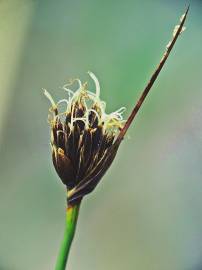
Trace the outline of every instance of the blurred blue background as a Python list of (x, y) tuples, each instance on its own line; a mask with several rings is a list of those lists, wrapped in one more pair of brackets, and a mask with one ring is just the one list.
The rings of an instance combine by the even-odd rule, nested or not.
[[(48, 89), (58, 99), (63, 94), (59, 87), (65, 84), (69, 78), (79, 77), (84, 81), (89, 79), (86, 72), (90, 70), (96, 74), (101, 84), (101, 96), (107, 103), (108, 112), (123, 106), (127, 107), (126, 118), (158, 62), (172, 34), (173, 29), (186, 7), (188, 1), (152, 1), (146, 0), (104, 1), (0, 0), (0, 83), (1, 87), (0, 94), (0, 270), (53, 270), (63, 234), (65, 215), (65, 191), (52, 166), (49, 143), (49, 128), (47, 121), (49, 103), (43, 95), (42, 88)], [(121, 146), (120, 150), (114, 163), (95, 191), (84, 200), (82, 204), (76, 235), (71, 252), (68, 269), (126, 270), (202, 270), (202, 90), (202, 1), (192, 0), (190, 12), (186, 23), (187, 29), (179, 39), (169, 59)]]

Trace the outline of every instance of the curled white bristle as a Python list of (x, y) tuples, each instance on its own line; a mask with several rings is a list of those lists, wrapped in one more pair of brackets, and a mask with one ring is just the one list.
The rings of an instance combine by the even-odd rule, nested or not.
[(100, 96), (100, 85), (98, 80), (94, 73), (93, 73), (89, 71), (88, 72), (88, 73), (93, 80), (94, 80), (96, 88), (96, 97), (99, 98)]
[(68, 96), (70, 96), (74, 94), (74, 91), (73, 91), (68, 88), (65, 87), (68, 85), (65, 85), (61, 88), (64, 90), (68, 93)]
[(57, 106), (49, 92), (45, 89), (42, 90), (44, 90), (44, 94), (49, 100), (51, 104), (53, 109), (56, 109), (57, 107)]
[(122, 121), (123, 119), (123, 115), (122, 117), (123, 112), (127, 109), (125, 107), (121, 107), (121, 108), (114, 112), (113, 112), (110, 114), (112, 118), (114, 118), (119, 121)]
[(126, 111), (126, 107), (122, 107), (115, 112), (115, 113), (119, 113), (121, 115)]
[(69, 100), (65, 99), (62, 99), (57, 102), (57, 106), (61, 104), (62, 103), (66, 103), (66, 107), (65, 114), (68, 110), (69, 104)]
[[(90, 112), (94, 112), (98, 120), (98, 125), (103, 124), (104, 126), (104, 130), (108, 130), (114, 132), (115, 130), (120, 128), (124, 120), (122, 115), (126, 108), (122, 107), (116, 111), (109, 114), (106, 113), (106, 103), (100, 99), (100, 85), (98, 80), (93, 72), (88, 72), (89, 76), (92, 78), (95, 83), (95, 87), (96, 89), (95, 93), (87, 90), (87, 83), (82, 84), (80, 80), (78, 79), (71, 80), (70, 83), (64, 85), (62, 88), (64, 90), (68, 93), (68, 99), (62, 99), (55, 103), (52, 97), (46, 89), (44, 92), (45, 96), (50, 100), (51, 104), (51, 112), (57, 109), (58, 111), (58, 106), (62, 103), (66, 103), (67, 106), (65, 110), (54, 115), (52, 121), (58, 121), (61, 117), (70, 113), (71, 114), (70, 123), (70, 130), (72, 131), (73, 127), (73, 123), (77, 121), (83, 121), (86, 128), (89, 128), (89, 116)], [(74, 114), (75, 108), (79, 102), (83, 108), (85, 113), (83, 117), (75, 117)], [(79, 86), (77, 90), (73, 91), (68, 87), (76, 81)]]
[(80, 80), (78, 79), (75, 80), (78, 82), (79, 86), (80, 87), (76, 90), (81, 90), (82, 88), (82, 84)]

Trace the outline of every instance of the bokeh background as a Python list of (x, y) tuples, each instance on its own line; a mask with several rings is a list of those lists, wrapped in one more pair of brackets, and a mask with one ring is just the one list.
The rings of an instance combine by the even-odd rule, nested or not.
[[(48, 89), (57, 99), (63, 95), (60, 88), (70, 78), (80, 77), (83, 81), (89, 80), (86, 72), (91, 69), (100, 80), (102, 99), (106, 100), (108, 113), (122, 106), (127, 106), (126, 118), (159, 60), (171, 36), (173, 29), (186, 7), (188, 1), (180, 0), (161, 1), (139, 0), (111, 1), (22, 0), (0, 0), (0, 178), (0, 270), (53, 270), (63, 233), (65, 216), (65, 191), (56, 174), (51, 163), (47, 117), (49, 102), (43, 95), (42, 88)], [(77, 232), (71, 252), (68, 269), (126, 270), (202, 270), (202, 264), (202, 20), (202, 1), (190, 0), (191, 10), (186, 24), (187, 29), (179, 39), (169, 59), (137, 117), (122, 145), (115, 161), (93, 194), (89, 196), (83, 201), (79, 218)]]

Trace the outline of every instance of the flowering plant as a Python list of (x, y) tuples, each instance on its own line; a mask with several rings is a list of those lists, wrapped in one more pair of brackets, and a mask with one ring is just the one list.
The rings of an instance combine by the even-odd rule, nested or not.
[[(68, 84), (62, 88), (67, 92), (67, 98), (60, 100), (56, 103), (46, 89), (45, 94), (51, 103), (49, 119), (51, 130), (51, 142), (52, 158), (55, 169), (57, 173), (67, 190), (67, 209), (66, 226), (64, 238), (55, 269), (60, 270), (65, 269), (69, 252), (74, 235), (81, 201), (85, 195), (93, 191), (105, 173), (112, 163), (117, 153), (117, 151), (129, 127), (158, 76), (168, 57), (178, 37), (185, 29), (184, 25), (189, 8), (189, 6), (180, 19), (180, 24), (175, 27), (173, 33), (173, 37), (166, 47), (166, 49), (160, 62), (142, 93), (132, 112), (125, 122), (122, 115), (125, 110), (125, 106), (107, 115), (105, 102), (100, 99), (100, 87), (98, 79), (92, 72), (88, 72), (90, 76), (94, 81), (96, 90), (93, 92), (88, 90), (87, 83), (83, 83), (78, 79), (73, 80)], [(79, 87), (75, 92), (68, 88), (71, 85), (77, 81)], [(60, 106), (61, 102), (66, 104), (66, 109), (60, 112)]]

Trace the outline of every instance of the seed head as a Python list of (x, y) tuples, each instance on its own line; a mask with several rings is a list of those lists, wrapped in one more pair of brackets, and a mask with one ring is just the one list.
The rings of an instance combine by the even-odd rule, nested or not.
[[(106, 104), (100, 98), (100, 86), (97, 78), (92, 72), (88, 72), (91, 78), (94, 80), (96, 91), (92, 92), (87, 89), (87, 83), (82, 84), (80, 80), (76, 79), (63, 87), (67, 94), (67, 98), (59, 100), (56, 104), (50, 94), (45, 90), (45, 94), (51, 103), (49, 119), (51, 130), (51, 140), (52, 158), (55, 169), (63, 183), (66, 185), (68, 192), (68, 202), (73, 203), (80, 199), (86, 194), (93, 190), (112, 162), (118, 149), (119, 143), (115, 143), (115, 139), (124, 122), (122, 114), (126, 109), (123, 107), (116, 111), (109, 114), (105, 112)], [(78, 89), (74, 92), (66, 87), (78, 82)], [(66, 107), (64, 111), (60, 112), (60, 103), (65, 103)]]

